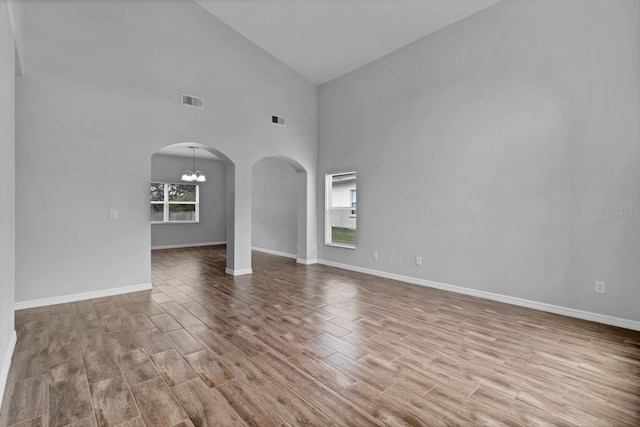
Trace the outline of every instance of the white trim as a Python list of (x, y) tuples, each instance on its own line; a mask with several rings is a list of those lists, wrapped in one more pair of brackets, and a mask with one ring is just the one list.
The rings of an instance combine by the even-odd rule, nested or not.
[(169, 245), (151, 246), (151, 250), (164, 249), (186, 248), (191, 247), (198, 247), (207, 246), (222, 245), (226, 244), (226, 241), (219, 241), (215, 242), (192, 243)]
[(3, 400), (3, 396), (8, 378), (9, 371), (15, 346), (17, 339), (16, 331), (12, 330), (11, 337), (8, 346), (6, 350), (2, 365), (0, 368), (0, 402), (4, 401)]
[(184, 221), (151, 221), (150, 224), (153, 225), (163, 225), (168, 224), (166, 225), (173, 224), (199, 224), (199, 220), (195, 220), (191, 221), (190, 220), (186, 220)]
[(238, 270), (234, 270), (229, 268), (225, 268), (225, 273), (232, 276), (236, 276), (252, 274), (252, 270), (251, 268)]
[(452, 285), (406, 276), (360, 267), (323, 260), (318, 260), (318, 264), (349, 270), (404, 282), (448, 291), (472, 296), (533, 309), (614, 326), (640, 331), (640, 321), (637, 321), (601, 314), (530, 300), (463, 287)]
[(252, 246), (252, 250), (256, 251), (270, 254), (284, 257), (288, 258), (297, 259), (297, 255), (269, 249)]
[(310, 265), (317, 264), (319, 260), (315, 259), (301, 259), (299, 258), (295, 261), (299, 264), (306, 265)]
[(327, 246), (341, 248), (355, 250), (358, 248), (354, 245), (350, 245), (337, 243), (326, 242), (325, 245)]
[(153, 287), (151, 283), (142, 283), (144, 284), (133, 285), (121, 287), (81, 293), (51, 297), (25, 301), (15, 302), (14, 307), (17, 310), (66, 303), (97, 298), (105, 297), (122, 294), (147, 290), (149, 290)]

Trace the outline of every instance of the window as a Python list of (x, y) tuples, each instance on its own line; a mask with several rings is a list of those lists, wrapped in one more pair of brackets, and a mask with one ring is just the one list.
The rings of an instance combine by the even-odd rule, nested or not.
[(346, 172), (348, 173), (326, 174), (326, 199), (325, 222), (325, 244), (335, 246), (350, 248), (355, 248), (356, 242), (356, 172)]
[(152, 182), (150, 187), (151, 203), (151, 223), (195, 223), (199, 222), (199, 186), (196, 184), (176, 184), (170, 183)]

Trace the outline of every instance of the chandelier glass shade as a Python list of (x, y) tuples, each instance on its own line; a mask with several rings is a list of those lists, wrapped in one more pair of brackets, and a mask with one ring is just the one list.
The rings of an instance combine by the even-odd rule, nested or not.
[(182, 176), (181, 180), (188, 182), (206, 182), (206, 177), (200, 170), (196, 170), (195, 159), (195, 151), (198, 147), (190, 147), (193, 151), (193, 170), (186, 170)]

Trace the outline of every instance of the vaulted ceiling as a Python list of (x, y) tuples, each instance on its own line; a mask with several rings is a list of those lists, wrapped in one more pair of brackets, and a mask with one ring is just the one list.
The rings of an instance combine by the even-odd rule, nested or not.
[(501, 0), (195, 0), (202, 7), (315, 84), (324, 83), (360, 67), (416, 40), (465, 18), (496, 3)]

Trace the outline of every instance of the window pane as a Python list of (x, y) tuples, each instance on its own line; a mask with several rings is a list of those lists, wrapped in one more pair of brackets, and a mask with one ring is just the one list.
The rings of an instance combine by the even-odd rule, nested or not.
[(169, 184), (169, 201), (181, 201), (196, 202), (196, 185), (190, 184)]
[(195, 221), (196, 219), (195, 212), (196, 208), (196, 204), (169, 204), (169, 221)]
[(351, 209), (347, 209), (333, 208), (331, 212), (332, 243), (335, 243), (351, 245), (355, 245), (356, 241), (355, 239), (356, 235), (356, 218), (351, 215)]
[(164, 199), (164, 184), (162, 183), (151, 183), (151, 188), (150, 186), (151, 194), (151, 201), (163, 201)]
[(347, 174), (332, 175), (331, 189), (332, 195), (331, 200), (332, 202), (331, 207), (351, 207), (353, 202), (355, 202), (356, 174), (354, 173)]
[(152, 203), (151, 206), (151, 221), (163, 221), (164, 219), (163, 214), (164, 208), (163, 210), (164, 205), (159, 203)]

